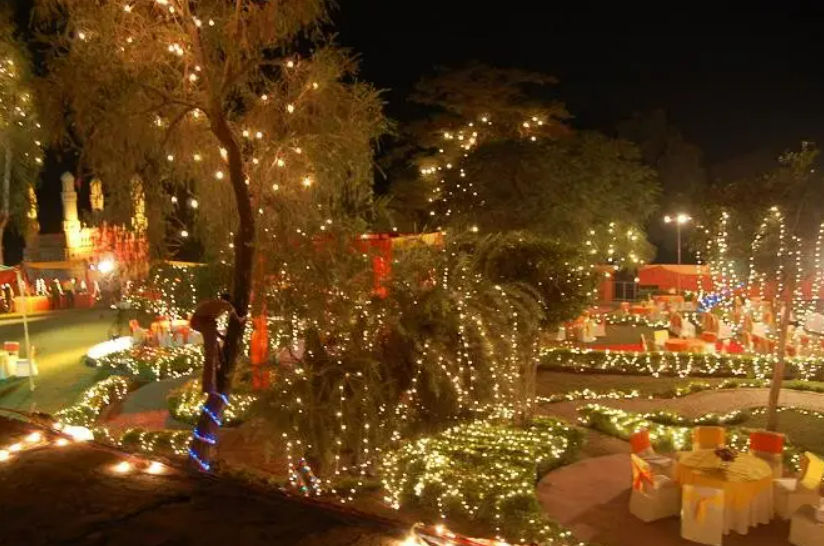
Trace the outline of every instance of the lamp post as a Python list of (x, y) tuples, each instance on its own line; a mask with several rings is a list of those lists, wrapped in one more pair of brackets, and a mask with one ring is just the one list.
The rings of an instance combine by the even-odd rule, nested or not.
[[(677, 264), (681, 265), (682, 258), (681, 245), (681, 226), (689, 222), (692, 218), (688, 215), (684, 213), (679, 213), (673, 216), (667, 215), (664, 218), (664, 222), (668, 224), (674, 223), (676, 227), (677, 243)], [(680, 269), (677, 273), (677, 292), (681, 293), (681, 282), (680, 278), (681, 274)]]
[(28, 379), (30, 392), (35, 390), (34, 373), (35, 368), (34, 359), (31, 348), (28, 325), (28, 294), (26, 285), (22, 277), (21, 270), (19, 267), (16, 271), (16, 277), (19, 291), (22, 302), (22, 315), (24, 330), (24, 337), (29, 369), (28, 370)]
[(680, 266), (682, 260), (681, 259), (682, 255), (681, 250), (681, 226), (693, 220), (690, 216), (684, 213), (679, 213), (674, 216), (666, 215), (664, 218), (664, 222), (668, 224), (674, 223), (676, 227), (677, 241), (677, 262)]

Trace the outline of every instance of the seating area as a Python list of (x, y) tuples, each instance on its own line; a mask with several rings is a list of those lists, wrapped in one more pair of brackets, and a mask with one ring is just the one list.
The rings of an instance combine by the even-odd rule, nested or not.
[(664, 518), (681, 517), (681, 538), (695, 543), (721, 546), (725, 536), (735, 533), (745, 536), (751, 528), (769, 523), (775, 519), (790, 520), (789, 542), (796, 546), (824, 546), (824, 502), (821, 493), (824, 476), (824, 460), (809, 452), (804, 454), (801, 471), (797, 476), (784, 476), (782, 460), (784, 441), (783, 435), (764, 431), (751, 433), (748, 452), (737, 453), (726, 447), (726, 430), (718, 426), (697, 426), (692, 431), (692, 451), (677, 453), (672, 457), (655, 453), (647, 430), (638, 431), (630, 437), (632, 481), (629, 512), (643, 522), (652, 522)]

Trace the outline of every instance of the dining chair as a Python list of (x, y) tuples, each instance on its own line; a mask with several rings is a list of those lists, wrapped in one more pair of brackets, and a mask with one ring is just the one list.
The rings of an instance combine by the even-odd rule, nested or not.
[(724, 490), (690, 485), (684, 485), (681, 506), (681, 537), (693, 542), (715, 546), (722, 546), (724, 530)]
[(718, 426), (696, 426), (692, 432), (692, 445), (694, 451), (705, 449), (715, 449), (725, 444), (725, 428)]
[[(824, 542), (824, 520), (820, 519), (814, 506), (806, 505), (798, 509), (791, 518), (789, 542), (795, 546), (821, 546)], [(824, 508), (818, 508), (818, 512), (824, 512)]]
[(817, 506), (821, 499), (820, 492), (821, 485), (824, 478), (824, 460), (809, 452), (805, 452), (802, 464), (802, 472), (799, 478), (784, 478), (774, 480), (775, 513), (784, 520), (790, 519), (799, 508), (808, 504)]
[(783, 434), (767, 431), (755, 431), (750, 434), (749, 441), (749, 451), (755, 456), (763, 460), (769, 464), (773, 472), (773, 478), (783, 478), (783, 454), (785, 438)]
[(650, 465), (641, 458), (634, 454), (630, 454), (632, 470), (632, 485), (629, 508), (631, 514), (645, 522), (649, 522), (677, 515), (680, 509), (680, 488), (676, 482), (664, 475), (654, 474)]
[(642, 459), (649, 464), (656, 473), (672, 478), (674, 463), (674, 459), (656, 453), (651, 443), (648, 429), (643, 429), (632, 434), (629, 439), (633, 454)]

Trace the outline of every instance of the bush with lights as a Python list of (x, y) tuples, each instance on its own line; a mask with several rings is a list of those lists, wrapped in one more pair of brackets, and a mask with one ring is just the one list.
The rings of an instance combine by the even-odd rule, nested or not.
[[(168, 405), (171, 416), (180, 421), (191, 424), (195, 424), (201, 412), (207, 395), (202, 391), (200, 379), (192, 379), (170, 392), (167, 398)], [(224, 426), (229, 426), (237, 424), (243, 421), (249, 416), (252, 404), (259, 398), (254, 394), (239, 392), (240, 389), (231, 395), (229, 402), (225, 409), (222, 421)]]
[[(541, 369), (588, 373), (596, 373), (684, 377), (691, 376), (742, 377), (758, 379), (771, 377), (773, 366), (778, 358), (774, 355), (722, 355), (667, 352), (636, 352), (606, 351), (571, 348), (550, 348), (542, 350)], [(811, 356), (786, 359), (785, 377), (806, 380), (824, 381), (824, 358)]]
[(277, 291), (269, 292), (266, 304), (270, 317), (270, 341), (282, 352), (278, 382), (263, 396), (255, 411), (286, 434), (284, 441), (294, 456), (307, 455), (316, 473), (324, 479), (339, 480), (348, 475), (367, 476), (381, 451), (418, 430), (436, 430), (460, 418), (476, 417), (494, 408), (504, 408), (511, 415), (528, 410), (523, 403), (522, 370), (537, 363), (536, 338), (541, 310), (533, 291), (516, 283), (494, 283), (478, 272), (472, 254), (449, 242), (445, 248), (422, 246), (399, 252), (393, 262), (393, 274), (382, 296), (376, 295), (371, 271), (363, 269), (369, 258), (350, 249), (328, 250), (329, 260), (323, 260), (327, 250), (314, 248), (304, 261), (295, 255), (283, 268)]
[(118, 373), (125, 373), (145, 381), (155, 381), (163, 379), (181, 377), (190, 375), (203, 366), (203, 356), (202, 347), (197, 345), (186, 345), (177, 347), (145, 347), (141, 346), (103, 356), (95, 361), (96, 366), (114, 371)]
[(67, 425), (81, 426), (89, 428), (93, 427), (100, 415), (107, 406), (126, 397), (133, 382), (131, 378), (117, 375), (113, 375), (93, 385), (85, 391), (74, 405), (59, 411), (55, 415), (56, 420)]
[(452, 427), (439, 434), (422, 438), (384, 455), (381, 470), (388, 501), (391, 505), (419, 507), (437, 517), (473, 521), (476, 534), (478, 523), (488, 526), (486, 531), (512, 543), (563, 544), (577, 543), (562, 529), (545, 517), (535, 496), (535, 484), (543, 474), (570, 461), (575, 455), (582, 442), (582, 433), (561, 421), (539, 417), (524, 427), (484, 420), (469, 422)]
[(194, 310), (198, 302), (214, 297), (225, 289), (228, 280), (226, 268), (217, 265), (195, 264), (186, 264), (162, 262), (152, 267), (146, 279), (130, 284), (125, 299), (130, 302), (133, 308), (157, 316), (163, 316), (171, 319), (188, 318)]

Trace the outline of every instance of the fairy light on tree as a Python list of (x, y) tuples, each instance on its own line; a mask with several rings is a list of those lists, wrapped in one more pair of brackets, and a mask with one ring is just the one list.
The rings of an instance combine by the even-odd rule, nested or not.
[[(803, 281), (810, 277), (815, 291), (816, 279), (820, 279), (817, 263), (820, 259), (821, 213), (812, 206), (824, 201), (824, 185), (814, 167), (820, 151), (811, 143), (804, 141), (799, 149), (786, 152), (779, 157), (777, 167), (758, 177), (727, 184), (718, 200), (728, 209), (737, 225), (736, 235), (740, 240), (730, 244), (726, 254), (748, 264), (746, 293), (751, 296), (757, 296), (764, 306), (771, 306), (780, 316), (774, 348), (775, 363), (767, 413), (767, 428), (775, 431), (777, 424), (777, 404), (788, 356), (789, 327), (793, 319), (803, 323), (804, 315), (810, 307), (804, 304)], [(751, 243), (743, 243), (749, 236)], [(766, 211), (764, 203), (770, 204)], [(813, 300), (818, 296), (814, 291)]]
[(8, 226), (24, 227), (27, 222), (37, 222), (33, 185), (42, 166), (41, 129), (38, 119), (29, 71), (29, 61), (25, 45), (16, 39), (10, 6), (3, 6), (0, 10), (0, 164), (2, 168), (2, 188), (0, 192), (0, 261), (3, 257), (2, 236)]
[[(84, 144), (84, 162), (113, 189), (114, 200), (123, 202), (124, 189), (117, 184), (139, 173), (146, 187), (148, 214), (160, 214), (170, 201), (163, 184), (189, 182), (202, 220), (195, 228), (206, 244), (221, 244), (232, 231), (231, 257), (225, 261), (233, 266), (231, 286), (232, 302), (240, 318), (249, 312), (254, 257), (264, 235), (256, 219), (298, 215), (288, 194), (317, 192), (333, 198), (343, 185), (353, 186), (371, 178), (371, 146), (385, 126), (376, 92), (364, 83), (349, 83), (356, 67), (351, 58), (320, 36), (310, 49), (296, 39), (306, 35), (321, 36), (320, 26), (326, 22), (328, 3), (322, 0), (294, 0), (286, 2), (220, 1), (107, 2), (100, 4), (77, 0), (44, 0), (37, 11), (46, 32), (56, 20), (66, 31), (51, 35), (53, 50), (48, 64), (54, 110), (69, 104), (72, 126)], [(204, 437), (213, 437), (217, 422), (231, 390), (234, 365), (242, 347), (243, 323), (233, 318), (228, 323), (216, 393), (210, 393), (197, 428)], [(210, 464), (212, 445), (195, 439), (192, 459)], [(347, 142), (347, 149), (323, 149), (333, 138)], [(282, 156), (287, 149), (286, 167), (279, 167), (270, 159)], [(266, 245), (288, 244), (266, 238)], [(164, 225), (161, 217), (148, 225)], [(277, 181), (280, 191), (272, 192), (273, 181)], [(301, 182), (310, 176), (311, 188)]]

